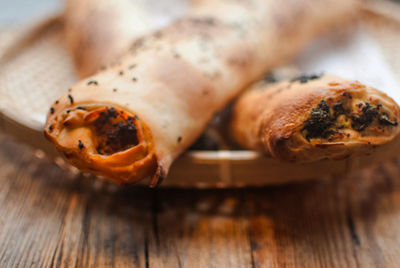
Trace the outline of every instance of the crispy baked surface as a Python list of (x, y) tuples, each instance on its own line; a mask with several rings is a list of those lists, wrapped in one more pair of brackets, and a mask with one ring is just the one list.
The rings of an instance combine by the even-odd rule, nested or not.
[(231, 125), (233, 136), (236, 141), (244, 147), (261, 150), (278, 158), (294, 162), (311, 162), (323, 159), (340, 159), (355, 155), (372, 153), (376, 147), (389, 144), (398, 138), (399, 132), (398, 124), (400, 113), (399, 107), (390, 97), (378, 90), (364, 85), (357, 81), (350, 81), (330, 75), (320, 76), (303, 76), (290, 81), (285, 81), (270, 85), (259, 83), (253, 86), (252, 90), (241, 96), (235, 105)]

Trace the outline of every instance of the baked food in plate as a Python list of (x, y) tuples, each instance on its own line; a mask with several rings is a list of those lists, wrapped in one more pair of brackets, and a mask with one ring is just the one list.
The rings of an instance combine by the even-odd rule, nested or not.
[(135, 182), (148, 176), (152, 176), (151, 185), (156, 185), (166, 176), (173, 160), (192, 144), (202, 132), (213, 115), (250, 83), (258, 78), (268, 69), (288, 60), (316, 36), (349, 18), (357, 11), (357, 1), (338, 0), (311, 1), (267, 1), (263, 0), (241, 1), (224, 1), (203, 1), (186, 17), (159, 31), (146, 35), (134, 42), (129, 51), (115, 64), (98, 73), (79, 82), (59, 98), (50, 109), (45, 128), (45, 135), (71, 163), (82, 170), (102, 175), (117, 183), (123, 184)]
[(398, 124), (400, 117), (400, 109), (394, 100), (381, 91), (367, 86), (357, 81), (351, 81), (330, 75), (312, 75), (298, 77), (292, 80), (284, 81), (270, 85), (263, 82), (256, 83), (251, 89), (238, 98), (233, 107), (230, 124), (230, 132), (235, 142), (246, 148), (261, 151), (283, 160), (299, 163), (314, 162), (325, 159), (337, 160), (353, 156), (357, 156), (374, 153), (378, 147), (383, 146), (389, 151), (397, 150), (400, 131)]

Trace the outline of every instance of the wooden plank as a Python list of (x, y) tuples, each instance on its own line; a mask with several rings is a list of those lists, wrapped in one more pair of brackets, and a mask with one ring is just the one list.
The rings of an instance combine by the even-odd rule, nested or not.
[(255, 190), (247, 192), (247, 200), (250, 204), (250, 233), (255, 267), (395, 267), (399, 261), (400, 238), (398, 229), (396, 225), (399, 221), (399, 162), (391, 161), (379, 167), (357, 172), (345, 177), (336, 177), (317, 182), (312, 182), (304, 184), (273, 188), (267, 190)]
[(149, 253), (150, 267), (251, 267), (251, 261), (250, 242), (248, 238), (247, 223), (243, 208), (243, 200), (240, 190), (221, 191), (215, 190), (164, 190), (158, 189), (154, 201), (156, 205), (154, 224), (155, 229), (149, 242)]
[(150, 210), (146, 200), (149, 189), (119, 189), (115, 186), (107, 183), (93, 181), (85, 178), (64, 172), (54, 165), (44, 160), (37, 159), (29, 149), (1, 136), (0, 158), (1, 182), (3, 186), (0, 191), (0, 261), (1, 267), (120, 267), (128, 264), (132, 267), (146, 267), (145, 244), (145, 231), (150, 222)]
[(0, 267), (396, 267), (400, 260), (400, 168), (399, 159), (345, 176), (338, 176), (301, 184), (276, 187), (220, 190), (122, 188), (64, 171), (44, 159), (38, 159), (32, 150), (0, 134)]

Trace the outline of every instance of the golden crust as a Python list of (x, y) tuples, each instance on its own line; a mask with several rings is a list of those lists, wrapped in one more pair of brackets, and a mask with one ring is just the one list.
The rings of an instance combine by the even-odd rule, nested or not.
[(398, 123), (400, 118), (400, 110), (398, 105), (384, 93), (355, 81), (349, 81), (333, 76), (325, 75), (318, 79), (313, 79), (303, 83), (298, 80), (293, 82), (286, 81), (271, 85), (261, 83), (254, 86), (252, 90), (240, 97), (234, 107), (231, 128), (235, 141), (245, 147), (263, 151), (281, 159), (299, 163), (312, 162), (324, 159), (341, 159), (351, 156), (372, 153), (377, 147), (393, 142), (399, 135)]

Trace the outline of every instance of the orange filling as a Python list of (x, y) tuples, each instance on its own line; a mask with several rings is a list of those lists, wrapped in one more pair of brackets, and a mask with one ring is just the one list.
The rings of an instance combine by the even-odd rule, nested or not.
[(138, 132), (142, 129), (139, 125), (138, 118), (135, 116), (131, 116), (124, 112), (113, 108), (106, 108), (102, 109), (96, 110), (86, 115), (85, 118), (86, 123), (91, 124), (93, 133), (95, 133), (94, 137), (96, 138), (95, 145), (97, 143), (96, 150), (99, 154), (110, 155), (120, 151), (126, 150), (139, 144), (139, 137), (137, 136), (143, 134)]
[(148, 176), (153, 175), (157, 166), (157, 162), (154, 154), (151, 133), (147, 126), (137, 117), (116, 108), (103, 107), (90, 110), (80, 107), (69, 111), (63, 115), (61, 120), (56, 123), (54, 130), (47, 132), (47, 137), (56, 144), (58, 148), (72, 164), (84, 171), (92, 172), (106, 177), (119, 184), (130, 183), (135, 182)]

